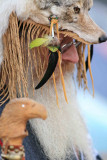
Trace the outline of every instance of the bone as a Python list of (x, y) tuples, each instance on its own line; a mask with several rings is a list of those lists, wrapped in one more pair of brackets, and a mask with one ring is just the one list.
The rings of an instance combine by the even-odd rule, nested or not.
[(82, 43), (80, 42), (75, 43), (77, 42), (69, 42), (71, 43), (65, 44), (61, 47), (61, 53), (63, 53), (67, 50), (73, 45), (75, 45), (76, 48)]

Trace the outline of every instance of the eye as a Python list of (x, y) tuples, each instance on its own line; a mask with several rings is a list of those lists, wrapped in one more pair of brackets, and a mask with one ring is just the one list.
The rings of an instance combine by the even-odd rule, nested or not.
[(74, 7), (74, 10), (75, 14), (79, 14), (80, 12), (80, 8), (78, 7)]

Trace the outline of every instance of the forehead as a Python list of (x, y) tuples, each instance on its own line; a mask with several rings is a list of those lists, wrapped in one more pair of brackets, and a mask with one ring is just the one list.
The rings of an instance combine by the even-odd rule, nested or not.
[(56, 1), (64, 5), (71, 5), (77, 2), (80, 2), (82, 0), (53, 0), (51, 1)]
[[(93, 4), (93, 0), (51, 0), (52, 3), (58, 2), (60, 5), (64, 5), (65, 6), (75, 4), (77, 2), (81, 4), (83, 6), (85, 7), (83, 8), (91, 8)], [(47, 1), (49, 2), (50, 0)]]
[(77, 3), (80, 3), (81, 7), (83, 6), (85, 8), (91, 8), (93, 4), (93, 0), (35, 0), (37, 4), (38, 4), (40, 8), (44, 8), (49, 7), (54, 5), (65, 6), (70, 6)]

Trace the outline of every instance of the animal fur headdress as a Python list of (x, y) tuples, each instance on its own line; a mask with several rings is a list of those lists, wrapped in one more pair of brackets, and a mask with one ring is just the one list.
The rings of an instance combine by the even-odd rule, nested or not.
[[(2, 90), (1, 99), (1, 104), (9, 98), (22, 97), (27, 97), (28, 95), (27, 84), (28, 86), (28, 73), (30, 70), (32, 77), (32, 89), (33, 91), (35, 86), (34, 81), (33, 72), (34, 68), (39, 82), (44, 73), (44, 70), (48, 64), (44, 59), (46, 52), (47, 54), (47, 49), (38, 47), (37, 49), (30, 50), (29, 47), (30, 42), (36, 38), (41, 37), (45, 35), (49, 35), (50, 31), (49, 21), (48, 19), (50, 15), (55, 14), (59, 17), (59, 28), (60, 32), (66, 37), (67, 36), (71, 37), (77, 41), (82, 42), (80, 46), (78, 47), (79, 61), (77, 65), (78, 72), (77, 76), (80, 87), (84, 82), (84, 88), (87, 88), (87, 82), (85, 60), (85, 46), (88, 45), (88, 61), (89, 69), (93, 84), (93, 80), (90, 65), (90, 44), (98, 43), (98, 35), (99, 37), (105, 33), (89, 18), (89, 17), (87, 12), (84, 11), (88, 10), (92, 5), (92, 0), (86, 0), (91, 2), (90, 5), (86, 5), (85, 0), (64, 0), (66, 1), (60, 0), (53, 1), (47, 0), (42, 1), (36, 0), (0, 0), (0, 62), (1, 66), (0, 71), (1, 71), (0, 80), (0, 90)], [(90, 23), (90, 25), (87, 32), (85, 33), (86, 28), (84, 27), (86, 23)], [(83, 20), (78, 17), (78, 14), (82, 14), (80, 15), (83, 16)], [(41, 53), (43, 52), (44, 56), (41, 61)], [(95, 33), (99, 31), (99, 35)], [(82, 1), (83, 6), (80, 5)], [(75, 11), (75, 17), (73, 14)], [(94, 85), (93, 88), (94, 91)], [(94, 29), (93, 28), (94, 25)]]

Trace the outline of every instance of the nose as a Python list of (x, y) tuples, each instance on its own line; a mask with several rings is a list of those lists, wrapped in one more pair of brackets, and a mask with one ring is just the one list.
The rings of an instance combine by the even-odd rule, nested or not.
[(99, 39), (99, 43), (102, 43), (107, 41), (107, 36), (105, 35), (101, 36)]

